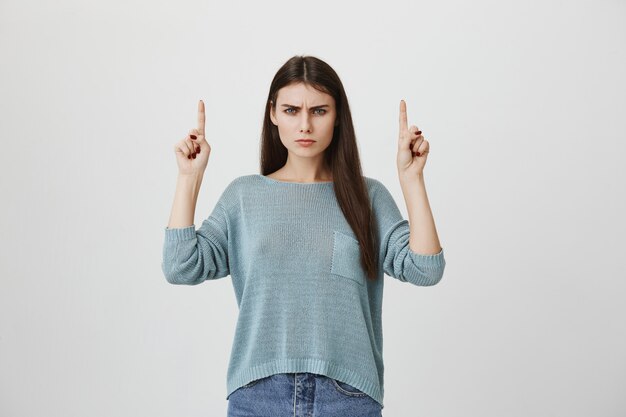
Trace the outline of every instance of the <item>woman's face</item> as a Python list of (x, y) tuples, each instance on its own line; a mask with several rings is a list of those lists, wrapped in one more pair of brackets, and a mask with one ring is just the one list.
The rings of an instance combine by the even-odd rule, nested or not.
[[(336, 120), (335, 100), (331, 95), (321, 92), (303, 83), (297, 83), (283, 87), (278, 91), (276, 107), (270, 111), (271, 120), (278, 128), (281, 141), (288, 151), (300, 156), (314, 156), (322, 153), (331, 143)], [(315, 141), (309, 146), (304, 146), (295, 141), (299, 139), (311, 139)]]

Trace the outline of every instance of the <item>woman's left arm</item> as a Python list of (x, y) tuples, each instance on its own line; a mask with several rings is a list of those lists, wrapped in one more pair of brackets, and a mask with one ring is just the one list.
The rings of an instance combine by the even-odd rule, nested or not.
[(428, 255), (436, 254), (442, 251), (432, 213), (430, 207), (426, 190), (423, 171), (429, 151), (429, 143), (424, 138), (421, 131), (414, 125), (408, 126), (406, 104), (402, 99), (400, 105), (400, 127), (397, 162), (398, 174), (408, 213), (410, 231), (409, 246), (412, 251), (419, 254)]

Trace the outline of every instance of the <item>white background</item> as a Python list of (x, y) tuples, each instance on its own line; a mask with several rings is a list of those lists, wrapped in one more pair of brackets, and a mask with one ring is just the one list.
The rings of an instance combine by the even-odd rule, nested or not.
[(226, 371), (238, 311), (230, 277), (193, 287), (168, 285), (160, 268), (164, 235), (178, 175), (173, 146), (196, 124), (197, 100), (206, 102), (207, 134), (212, 150), (196, 212), (196, 226), (208, 216), (224, 187), (237, 176), (258, 173), (261, 123), (270, 82), (277, 69), (293, 55), (310, 54), (327, 61), (342, 78), (351, 106), (365, 175), (381, 180), (407, 215), (395, 167), (399, 100), (406, 99), (409, 122), (418, 126), (432, 146), (424, 172), (428, 194), (447, 264), (443, 280), (435, 287), (418, 287), (386, 277), (384, 303), (385, 417), (626, 416), (626, 297), (625, 236), (626, 5), (625, 1), (453, 1), (316, 2), (84, 1), (0, 1), (0, 181), (2, 242), (0, 280), (0, 414), (4, 417), (41, 416), (226, 416)]

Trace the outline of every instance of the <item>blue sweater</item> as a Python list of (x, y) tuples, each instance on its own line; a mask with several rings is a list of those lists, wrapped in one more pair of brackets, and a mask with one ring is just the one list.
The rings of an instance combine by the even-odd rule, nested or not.
[(409, 224), (402, 216), (391, 194), (380, 181), (365, 176), (378, 234), (379, 260), (378, 279), (373, 282), (367, 279), (360, 261), (360, 247), (336, 200), (332, 182), (314, 183), (289, 183), (256, 174), (237, 177), (224, 190), (210, 215), (197, 231), (194, 225), (182, 228), (165, 228), (162, 269), (167, 281), (172, 284), (195, 285), (230, 275), (239, 309), (227, 377), (227, 399), (234, 390), (254, 380), (278, 373), (307, 372), (322, 374), (354, 386), (383, 405), (384, 390), (383, 339), (381, 318), (384, 275), (418, 286), (433, 286), (441, 280), (445, 266), (443, 249), (436, 255), (417, 254), (409, 248)]

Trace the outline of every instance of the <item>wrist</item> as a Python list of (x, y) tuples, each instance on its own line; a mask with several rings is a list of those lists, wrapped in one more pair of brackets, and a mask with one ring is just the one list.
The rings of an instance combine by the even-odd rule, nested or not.
[(177, 184), (182, 190), (189, 191), (193, 192), (194, 196), (197, 196), (201, 187), (203, 176), (201, 173), (193, 173), (189, 174), (179, 174), (177, 180)]
[(423, 183), (424, 181), (424, 174), (422, 173), (416, 175), (414, 174), (409, 175), (398, 173), (398, 177), (401, 184), (410, 184)]

